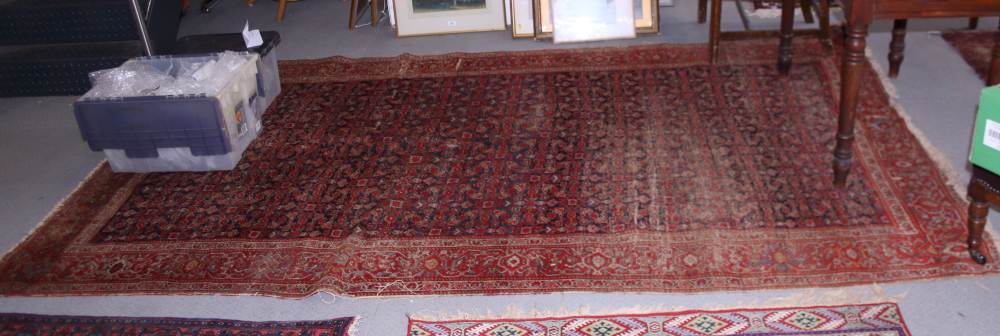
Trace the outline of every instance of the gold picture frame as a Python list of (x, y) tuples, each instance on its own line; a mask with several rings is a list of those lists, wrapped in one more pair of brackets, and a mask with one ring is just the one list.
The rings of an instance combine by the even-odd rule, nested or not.
[(447, 2), (438, 1), (406, 0), (394, 0), (394, 12), (396, 20), (397, 37), (433, 35), (442, 34), (500, 30), (506, 30), (506, 20), (503, 0), (475, 0), (466, 2), (460, 6), (449, 6)]
[(659, 0), (634, 0), (636, 5), (637, 12), (636, 10), (635, 26), (637, 35), (656, 35), (660, 33), (659, 10)]
[(533, 8), (535, 40), (552, 40), (554, 31), (552, 23), (551, 9), (549, 0), (533, 0)]
[(530, 38), (535, 36), (534, 23), (534, 0), (510, 0), (511, 28), (512, 38)]

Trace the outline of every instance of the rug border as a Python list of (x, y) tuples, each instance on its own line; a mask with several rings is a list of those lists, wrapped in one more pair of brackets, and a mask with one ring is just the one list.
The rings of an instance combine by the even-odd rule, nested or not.
[(880, 286), (876, 284), (868, 286), (857, 286), (829, 291), (817, 295), (814, 290), (796, 292), (784, 297), (772, 298), (760, 303), (756, 300), (748, 302), (739, 301), (728, 304), (708, 304), (697, 307), (673, 306), (643, 306), (639, 305), (629, 308), (617, 308), (605, 307), (591, 314), (589, 306), (581, 306), (574, 310), (570, 310), (563, 306), (556, 311), (547, 310), (539, 311), (533, 307), (528, 311), (522, 311), (512, 304), (500, 315), (493, 314), (488, 308), (485, 313), (476, 312), (472, 313), (457, 311), (453, 315), (443, 310), (439, 311), (437, 316), (419, 312), (407, 314), (408, 320), (432, 323), (477, 322), (495, 321), (503, 319), (536, 320), (585, 317), (590, 318), (618, 315), (637, 315), (680, 314), (701, 311), (722, 312), (726, 311), (831, 307), (862, 305), (897, 304), (905, 300), (907, 293), (890, 297)]
[[(913, 121), (911, 116), (907, 113), (904, 107), (897, 102), (900, 97), (895, 86), (874, 55), (874, 53), (870, 47), (865, 47), (865, 56), (877, 75), (889, 100), (889, 104), (903, 120), (911, 134), (916, 138), (929, 157), (935, 164), (943, 177), (946, 185), (950, 187), (962, 204), (968, 205), (967, 184), (963, 184), (961, 175), (954, 167), (946, 155), (934, 146), (929, 139)], [(991, 222), (987, 219), (984, 230), (987, 236), (986, 240), (990, 241), (1000, 249), (1000, 236)]]
[(81, 181), (49, 211), (21, 240), (6, 251), (0, 257), (0, 264), (2, 264), (9, 258), (13, 257), (13, 253), (24, 244), (26, 244), (28, 240), (33, 238), (40, 233), (40, 229), (58, 212), (72, 199), (74, 199), (81, 190), (108, 162), (104, 157)]

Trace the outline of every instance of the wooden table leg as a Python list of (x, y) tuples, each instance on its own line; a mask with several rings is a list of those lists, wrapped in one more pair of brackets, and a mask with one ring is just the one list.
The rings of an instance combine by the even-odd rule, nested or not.
[(793, 28), (794, 18), (795, 0), (783, 0), (782, 5), (779, 48), (778, 61), (779, 78), (787, 78), (792, 62), (792, 41), (794, 34)]
[(719, 54), (719, 48), (721, 20), (721, 0), (711, 0), (710, 34), (709, 39), (709, 63), (713, 64), (717, 63)]
[(982, 244), (982, 235), (985, 225), (989, 209), (989, 205), (986, 198), (988, 191), (985, 187), (974, 181), (969, 184), (968, 194), (972, 200), (968, 210), (968, 221), (969, 235), (967, 241), (970, 257), (977, 263), (981, 265), (986, 263), (986, 256), (982, 254), (980, 248)]
[(697, 21), (700, 24), (705, 23), (706, 19), (706, 10), (708, 0), (698, 0)]
[(866, 61), (864, 51), (866, 46), (867, 24), (860, 24), (856, 23), (846, 26), (845, 48), (842, 66), (842, 78), (838, 130), (836, 136), (836, 145), (833, 164), (834, 174), (834, 186), (845, 190), (847, 177), (853, 162), (853, 151), (855, 115), (858, 99), (861, 76), (864, 63)]
[(991, 55), (992, 57), (987, 81), (987, 85), (990, 86), (1000, 84), (1000, 26), (995, 34), (995, 40)]
[(888, 76), (891, 78), (897, 78), (901, 63), (904, 57), (905, 42), (906, 28), (908, 19), (898, 19), (894, 21), (894, 26), (892, 32), (892, 39), (890, 43), (890, 51), (888, 56), (889, 64), (889, 72)]

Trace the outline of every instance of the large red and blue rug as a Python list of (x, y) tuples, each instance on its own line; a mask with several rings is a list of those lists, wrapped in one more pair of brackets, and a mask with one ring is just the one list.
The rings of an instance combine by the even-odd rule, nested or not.
[(270, 336), (347, 336), (351, 335), (351, 326), (356, 318), (350, 317), (316, 321), (278, 322), (256, 322), (229, 320), (170, 318), (60, 316), (17, 314), (0, 314), (0, 336), (17, 336), (21, 335), (44, 336), (180, 336), (184, 335), (225, 336), (247, 335)]
[(444, 321), (427, 321), (416, 318), (410, 318), (407, 336), (448, 336), (452, 335), (473, 336), (528, 335), (567, 336), (573, 335), (628, 336), (663, 335), (672, 336), (741, 335), (770, 336), (805, 336), (812, 335), (835, 336), (911, 336), (904, 322), (897, 305), (893, 303), (760, 309), (695, 310), (661, 313), (623, 313), (611, 315), (587, 315), (555, 317), (480, 319), (459, 319)]
[[(280, 63), (284, 91), (263, 118), (264, 130), (233, 171), (176, 173), (115, 174), (103, 164), (31, 234), (0, 261), (0, 295), (253, 294), (300, 298), (322, 291), (349, 296), (536, 293), (563, 291), (651, 292), (681, 293), (841, 286), (996, 273), (1000, 265), (976, 266), (966, 254), (966, 206), (894, 109), (872, 68), (865, 71), (860, 97), (854, 167), (845, 191), (833, 188), (831, 163), (837, 111), (838, 60), (824, 56), (816, 41), (796, 41), (795, 69), (787, 80), (777, 78), (775, 41), (727, 42), (721, 64), (708, 65), (705, 45), (664, 45), (355, 59), (338, 57)], [(996, 261), (997, 247), (989, 239), (986, 253)]]

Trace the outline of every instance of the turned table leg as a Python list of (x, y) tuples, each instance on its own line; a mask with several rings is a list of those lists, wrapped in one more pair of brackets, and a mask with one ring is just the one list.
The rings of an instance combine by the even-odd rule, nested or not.
[(778, 62), (779, 78), (787, 78), (792, 62), (792, 41), (794, 34), (793, 28), (795, 0), (783, 0), (782, 5), (779, 49)]
[(890, 51), (888, 56), (889, 62), (889, 72), (888, 76), (891, 78), (897, 78), (901, 63), (904, 57), (905, 40), (907, 21), (906, 19), (898, 19), (894, 21), (894, 26), (892, 32), (892, 39), (890, 43)]
[(968, 221), (969, 235), (967, 241), (969, 254), (975, 262), (982, 265), (986, 263), (986, 257), (981, 253), (980, 248), (982, 244), (982, 235), (985, 225), (989, 209), (989, 205), (986, 199), (986, 195), (988, 191), (985, 187), (973, 181), (969, 184), (968, 194), (972, 200), (969, 207), (968, 213), (969, 217)]
[(840, 189), (845, 189), (847, 177), (853, 162), (854, 125), (862, 70), (865, 60), (864, 52), (866, 44), (865, 38), (867, 34), (867, 24), (851, 24), (846, 27), (845, 49), (842, 65), (842, 75), (840, 107), (833, 164), (834, 172), (834, 186)]

